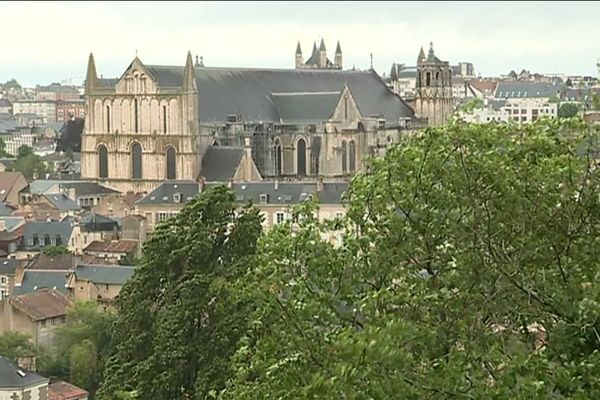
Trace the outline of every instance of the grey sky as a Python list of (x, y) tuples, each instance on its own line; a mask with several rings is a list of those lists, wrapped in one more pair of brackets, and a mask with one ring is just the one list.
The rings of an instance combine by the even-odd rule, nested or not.
[(597, 21), (600, 17), (600, 2), (346, 2), (243, 2), (216, 3), (208, 2), (0, 2), (5, 41), (0, 52), (0, 81), (15, 78), (26, 85), (44, 84), (72, 77), (83, 79), (89, 51), (95, 54), (98, 73), (108, 77), (121, 75), (137, 51), (141, 61), (150, 64), (183, 65), (188, 50), (203, 56), (207, 66), (293, 67), (296, 42), (300, 40), (305, 58), (310, 55), (313, 41), (323, 37), (331, 59), (338, 38), (342, 46), (345, 68), (369, 69), (369, 54), (373, 53), (375, 70), (388, 73), (393, 61), (413, 65), (420, 47), (433, 41), (437, 56), (454, 64), (460, 61), (473, 61), (477, 73), (487, 76), (523, 69), (545, 73), (557, 72), (597, 75), (596, 63), (600, 55), (600, 42), (597, 38)]

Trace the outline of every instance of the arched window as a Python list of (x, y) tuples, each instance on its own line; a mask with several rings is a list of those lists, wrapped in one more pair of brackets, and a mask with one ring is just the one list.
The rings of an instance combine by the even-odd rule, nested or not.
[(134, 143), (131, 148), (131, 177), (135, 179), (142, 179), (142, 146), (138, 143)]
[(163, 106), (163, 133), (166, 134), (167, 132), (167, 107), (165, 106)]
[(281, 175), (282, 173), (282, 151), (281, 144), (279, 140), (280, 139), (276, 139), (274, 149), (275, 147), (275, 169), (276, 175)]
[(99, 178), (107, 178), (108, 176), (108, 154), (107, 147), (104, 145), (100, 145), (98, 148), (98, 156), (99, 168), (98, 166), (99, 174)]
[(62, 244), (62, 240), (61, 236), (57, 234), (55, 237), (55, 242), (57, 246), (63, 245)]
[(345, 174), (347, 173), (347, 155), (348, 157), (347, 145), (346, 141), (342, 141), (341, 150), (342, 148), (342, 173)]
[(45, 234), (44, 237), (44, 241), (43, 245), (46, 246), (52, 245), (51, 244), (51, 239), (50, 234)]
[(432, 73), (428, 72), (426, 74), (426, 86), (430, 86), (431, 82), (431, 74)]
[(174, 148), (170, 146), (169, 146), (166, 151), (166, 166), (167, 170), (166, 173), (167, 179), (176, 179), (176, 152)]
[(436, 72), (436, 80), (438, 80), (439, 82), (440, 77), (440, 73), (438, 72)]
[(355, 142), (350, 140), (349, 145), (349, 171), (351, 172), (355, 172), (355, 168), (356, 164), (355, 159)]
[(110, 107), (108, 104), (106, 107), (106, 132), (110, 134), (111, 128), (110, 120), (111, 121)]
[(138, 100), (136, 99), (134, 99), (134, 119), (135, 117), (134, 125), (135, 133), (138, 133), (139, 127), (139, 122), (138, 107)]
[(297, 143), (297, 174), (301, 176), (302, 176), (306, 175), (307, 171), (306, 170), (306, 143), (304, 139), (299, 139)]

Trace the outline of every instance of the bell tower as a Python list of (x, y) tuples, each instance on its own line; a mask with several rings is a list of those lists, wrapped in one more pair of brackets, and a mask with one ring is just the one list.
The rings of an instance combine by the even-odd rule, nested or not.
[(427, 118), (429, 126), (443, 125), (450, 116), (453, 110), (452, 85), (451, 79), (452, 75), (452, 71), (448, 61), (442, 61), (435, 56), (432, 43), (430, 43), (430, 48), (426, 57), (422, 47), (419, 53), (417, 60), (417, 74), (416, 89), (415, 112), (418, 117), (423, 118)]

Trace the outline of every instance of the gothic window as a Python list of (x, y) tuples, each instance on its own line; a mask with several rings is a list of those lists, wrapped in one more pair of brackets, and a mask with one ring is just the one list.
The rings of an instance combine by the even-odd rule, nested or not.
[(348, 118), (348, 99), (346, 96), (344, 99), (344, 117), (346, 121)]
[(131, 177), (135, 179), (142, 179), (142, 146), (138, 143), (134, 143), (131, 148), (131, 166), (132, 170)]
[(348, 157), (347, 145), (346, 141), (342, 141), (342, 146), (341, 144), (342, 152), (342, 173), (345, 174), (347, 173), (347, 155)]
[(355, 143), (354, 141), (350, 141), (349, 144), (349, 171), (351, 172), (355, 172)]
[(163, 133), (167, 134), (167, 107), (165, 106), (163, 106)]
[(279, 140), (280, 139), (276, 139), (275, 144), (275, 169), (276, 175), (281, 175), (282, 173), (282, 151), (281, 144)]
[(436, 72), (436, 80), (438, 80), (439, 82), (440, 77), (440, 73), (438, 72)]
[(138, 133), (139, 127), (139, 122), (138, 107), (138, 100), (136, 99), (134, 99), (134, 119), (135, 117), (134, 125), (135, 133)]
[(108, 154), (107, 147), (104, 145), (100, 145), (98, 148), (98, 152), (99, 172), (99, 178), (107, 178), (108, 176)]
[(297, 174), (301, 176), (302, 176), (306, 175), (307, 171), (306, 170), (306, 143), (304, 139), (299, 139), (297, 143)]
[(169, 146), (166, 151), (166, 163), (167, 169), (166, 176), (167, 174), (167, 179), (176, 179), (176, 152), (174, 148)]
[(106, 107), (106, 132), (109, 133), (110, 133), (111, 128), (110, 123), (111, 120), (110, 107), (108, 104)]
[(432, 73), (428, 72), (426, 74), (426, 86), (430, 86), (431, 82), (431, 74)]

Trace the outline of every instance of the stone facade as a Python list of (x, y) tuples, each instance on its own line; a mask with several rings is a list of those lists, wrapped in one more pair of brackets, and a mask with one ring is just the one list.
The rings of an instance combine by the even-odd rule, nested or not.
[(417, 60), (417, 75), (416, 88), (415, 111), (416, 115), (421, 118), (427, 118), (429, 126), (435, 126), (444, 124), (451, 115), (454, 109), (452, 89), (452, 70), (447, 61), (442, 61), (435, 56), (432, 43), (426, 58), (422, 47)]

